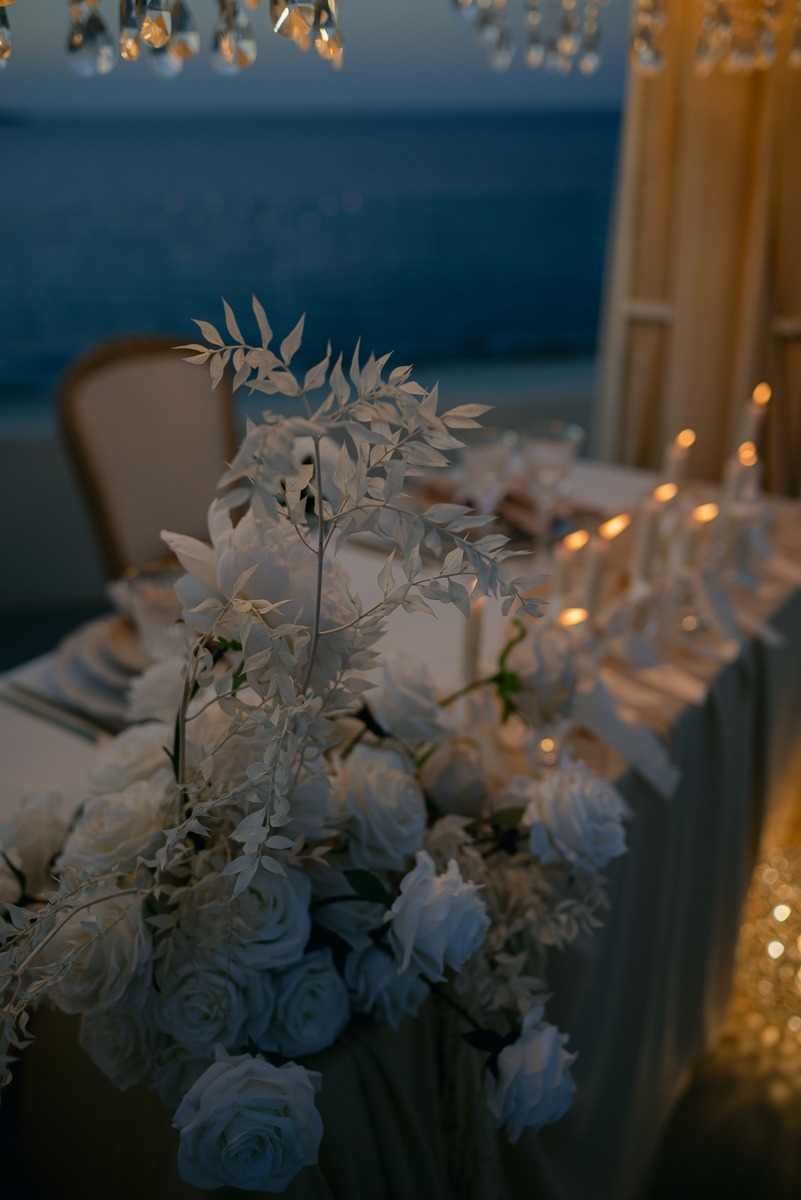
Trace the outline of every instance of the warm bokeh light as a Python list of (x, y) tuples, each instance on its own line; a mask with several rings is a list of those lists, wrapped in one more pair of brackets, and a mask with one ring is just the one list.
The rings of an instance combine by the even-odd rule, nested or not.
[(555, 743), (553, 739), (545, 736), (540, 743), (540, 748), (544, 753), (549, 754), (555, 750)]
[(701, 524), (706, 524), (716, 519), (719, 514), (719, 507), (714, 501), (697, 506), (692, 512), (692, 518), (697, 522)]
[(737, 456), (741, 464), (748, 467), (755, 465), (758, 460), (758, 456), (755, 443), (751, 441), (746, 441), (740, 445), (737, 452)]
[(599, 526), (598, 533), (605, 541), (610, 541), (627, 529), (631, 522), (631, 515), (623, 513), (611, 518)]
[(772, 389), (767, 383), (763, 382), (756, 386), (752, 394), (752, 399), (754, 403), (760, 406), (764, 406), (768, 404), (772, 394)]
[(675, 439), (676, 444), (683, 449), (688, 449), (696, 442), (696, 435), (693, 429), (688, 428), (679, 432)]
[(588, 617), (588, 613), (587, 609), (579, 607), (565, 608), (559, 615), (557, 619), (559, 624), (566, 628), (574, 627), (586, 621)]
[(664, 504), (670, 501), (677, 495), (678, 489), (675, 483), (669, 482), (657, 486), (653, 491), (652, 495), (657, 501)]
[(576, 552), (580, 550), (588, 543), (590, 535), (588, 531), (584, 530), (577, 530), (566, 536), (562, 541), (562, 546), (569, 551)]

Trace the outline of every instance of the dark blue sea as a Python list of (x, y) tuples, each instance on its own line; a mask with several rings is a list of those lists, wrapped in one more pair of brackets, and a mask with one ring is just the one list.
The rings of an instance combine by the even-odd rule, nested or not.
[(284, 335), (303, 311), (307, 314), (306, 346), (313, 361), (324, 351), (326, 338), (349, 354), (358, 335), (366, 348), (394, 352), (402, 362), (585, 356), (595, 348), (619, 123), (617, 111), (572, 111), (507, 113), (170, 117), (44, 120), (0, 118), (2, 252), (0, 270), (3, 352), (0, 358), (0, 403), (46, 401), (68, 360), (100, 340), (124, 332), (162, 332), (192, 341), (194, 316), (221, 322), (221, 296), (244, 314), (255, 291), (278, 334)]

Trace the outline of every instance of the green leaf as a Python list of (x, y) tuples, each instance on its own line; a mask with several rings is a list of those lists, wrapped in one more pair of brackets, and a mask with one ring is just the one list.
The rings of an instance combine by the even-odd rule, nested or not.
[(493, 828), (502, 834), (517, 829), (525, 811), (525, 808), (521, 806), (513, 806), (505, 808), (499, 809), (492, 813), (492, 822)]
[(377, 876), (368, 870), (360, 869), (348, 869), (343, 872), (354, 891), (363, 899), (382, 905), (389, 909), (394, 901), (394, 897)]

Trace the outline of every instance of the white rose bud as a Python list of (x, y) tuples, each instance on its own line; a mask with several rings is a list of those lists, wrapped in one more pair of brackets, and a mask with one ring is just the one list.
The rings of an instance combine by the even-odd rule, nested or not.
[(139, 725), (132, 726), (99, 748), (90, 775), (93, 791), (100, 793), (120, 793), (138, 780), (146, 779), (155, 774), (161, 767), (170, 767), (165, 748), (173, 746), (174, 728), (167, 723), (150, 721)]
[(350, 1020), (350, 1003), (345, 983), (334, 966), (330, 949), (307, 954), (296, 966), (275, 976), (276, 1004), (273, 1019), (263, 1036), (260, 1048), (277, 1051), (289, 1058), (318, 1052), (332, 1044)]
[(392, 750), (358, 745), (342, 765), (338, 782), (337, 799), (345, 815), (344, 827), (351, 839), (349, 854), (355, 866), (372, 870), (402, 870), (407, 858), (418, 849), (422, 842), (426, 819), (424, 797), (410, 765), (402, 754)]
[(607, 780), (593, 773), (582, 763), (575, 763), (567, 757), (558, 768), (541, 779), (526, 781), (529, 797), (522, 823), (529, 828), (529, 849), (543, 864), (568, 862), (578, 874), (586, 876), (597, 874), (610, 860), (626, 852), (626, 840), (623, 822), (627, 814), (626, 805), (616, 788)]
[(508, 1138), (512, 1144), (516, 1143), (524, 1127), (539, 1128), (558, 1120), (570, 1106), (575, 1087), (569, 1068), (576, 1057), (564, 1049), (567, 1038), (552, 1025), (542, 1022), (543, 1006), (538, 1003), (526, 1014), (520, 1039), (502, 1050), (497, 1061), (498, 1075), (496, 1079), (490, 1071), (485, 1072), (485, 1088), (488, 1105), (497, 1126), (505, 1125)]
[(420, 779), (425, 791), (439, 811), (444, 814), (456, 814), (468, 817), (477, 817), (481, 815), (487, 795), (487, 785), (480, 748), (475, 742), (468, 738), (453, 736), (440, 743), (425, 761), (420, 772)]
[(134, 680), (128, 694), (128, 719), (132, 722), (153, 720), (170, 724), (174, 724), (181, 702), (183, 691), (184, 656), (173, 656), (160, 660), (150, 666)]
[(188, 1050), (199, 1056), (216, 1042), (228, 1047), (238, 1045), (250, 1020), (258, 1014), (264, 1002), (264, 995), (257, 974), (250, 974), (227, 956), (224, 951), (213, 958), (199, 959), (193, 956), (182, 965), (167, 972), (158, 980), (160, 989), (155, 999), (154, 1018), (158, 1028)]
[(180, 1134), (178, 1162), (181, 1179), (197, 1188), (212, 1189), (225, 1186), (254, 1191), (282, 1192), (304, 1166), (316, 1163), (323, 1126), (313, 1098), (320, 1085), (320, 1076), (292, 1062), (279, 1068), (249, 1055), (230, 1057), (218, 1050), (216, 1060), (192, 1086), (175, 1113), (173, 1124)]
[(138, 857), (148, 857), (154, 853), (163, 839), (164, 810), (175, 786), (171, 772), (165, 769), (148, 778), (133, 783), (123, 792), (95, 797), (87, 802), (77, 824), (67, 840), (59, 860), (60, 869), (99, 875), (114, 871), (120, 874), (133, 870)]
[(490, 923), (485, 904), (476, 885), (463, 879), (455, 861), (451, 860), (444, 874), (437, 875), (434, 860), (426, 851), (419, 851), (416, 856), (417, 866), (401, 881), (400, 894), (384, 918), (391, 923), (389, 938), (399, 963), (399, 971), (406, 971), (410, 966), (431, 981), (444, 981), (446, 965), (458, 971), (483, 942)]
[(384, 659), (382, 677), (376, 692), (370, 697), (369, 703), (383, 729), (398, 740), (415, 749), (427, 743), (439, 740), (446, 730), (445, 712), (437, 701), (436, 685), (426, 666), (412, 657), (395, 653)]
[(533, 630), (509, 652), (506, 664), (508, 670), (517, 674), (522, 682), (522, 691), (514, 694), (512, 700), (516, 708), (535, 726), (569, 715), (578, 679), (576, 649), (568, 630), (552, 625), (544, 629)]
[[(93, 1016), (109, 1011), (116, 1011), (124, 1005), (135, 1009), (143, 1007), (150, 984), (151, 939), (143, 921), (141, 897), (127, 895), (105, 895), (99, 887), (93, 892), (97, 902), (63, 922), (41, 954), (48, 963), (61, 963), (71, 956), (71, 966), (49, 992), (50, 1000), (64, 1012)], [(87, 891), (82, 902), (91, 898)]]
[(351, 998), (354, 1011), (371, 1014), (376, 1020), (385, 1021), (394, 1029), (398, 1028), (402, 1020), (408, 1016), (416, 1016), (429, 993), (429, 988), (415, 971), (410, 969), (399, 973), (394, 957), (383, 948), (372, 945), (348, 955), (345, 966), (345, 978), (351, 990)]

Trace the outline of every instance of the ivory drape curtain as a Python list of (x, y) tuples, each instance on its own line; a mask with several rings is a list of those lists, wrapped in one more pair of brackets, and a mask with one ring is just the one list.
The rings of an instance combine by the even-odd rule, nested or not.
[(623, 136), (615, 224), (606, 295), (594, 447), (600, 458), (645, 467), (658, 467), (664, 444), (685, 426), (697, 430), (692, 469), (700, 477), (717, 479), (733, 447), (741, 408), (758, 381), (767, 379), (774, 391), (763, 439), (766, 485), (773, 490), (796, 494), (801, 486), (801, 73), (786, 66), (792, 35), (789, 4), (779, 36), (778, 62), (772, 69), (747, 76), (731, 76), (718, 69), (706, 79), (696, 77), (693, 60), (703, 6), (696, 0), (672, 0), (664, 40), (666, 68), (658, 77), (631, 76)]

